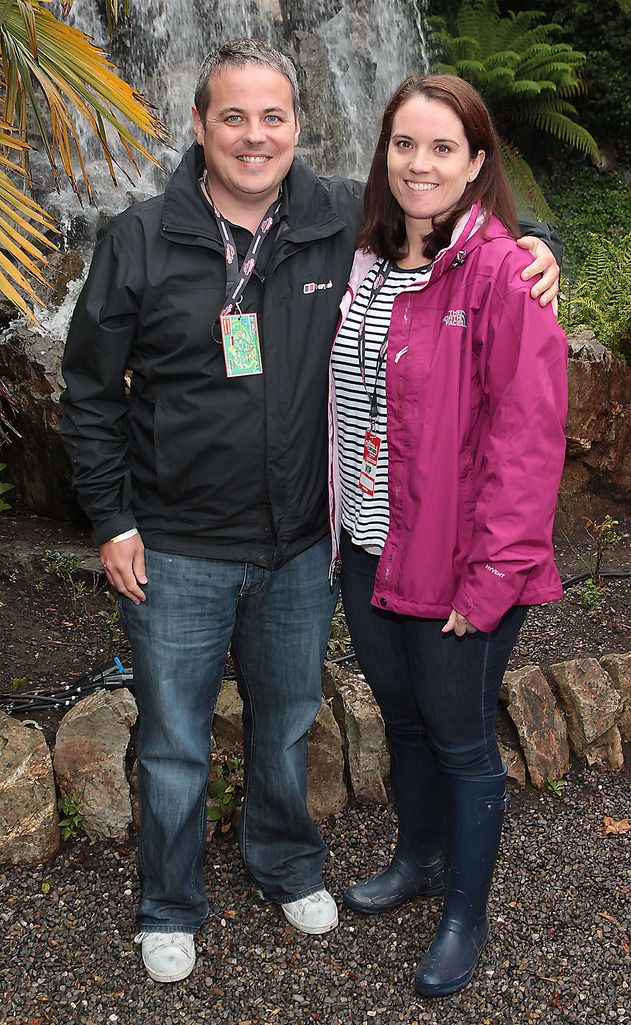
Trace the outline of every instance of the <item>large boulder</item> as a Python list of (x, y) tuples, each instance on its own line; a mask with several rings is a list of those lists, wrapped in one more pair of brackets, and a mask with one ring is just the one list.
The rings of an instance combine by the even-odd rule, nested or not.
[(582, 523), (582, 515), (593, 517), (606, 512), (615, 512), (615, 502), (620, 503), (621, 513), (631, 500), (631, 368), (622, 363), (611, 351), (598, 343), (592, 331), (584, 331), (569, 338), (569, 361), (568, 368), (569, 406), (566, 430), (567, 455), (559, 499), (560, 514), (565, 526), (571, 528)]
[(546, 785), (546, 779), (560, 779), (569, 771), (569, 751), (566, 722), (555, 701), (554, 696), (541, 670), (537, 666), (531, 665), (505, 674), (501, 693), (506, 702), (508, 713), (517, 730), (528, 770), (533, 785), (540, 788)]
[(347, 803), (348, 795), (344, 775), (344, 758), (342, 748), (342, 740), (337, 722), (325, 699), (309, 733), (307, 764), (307, 807), (314, 821), (318, 821), (342, 810)]
[(75, 798), (84, 817), (82, 827), (89, 836), (97, 838), (124, 838), (132, 821), (130, 789), (125, 766), (125, 760), (130, 738), (130, 730), (137, 717), (137, 707), (131, 692), (124, 687), (113, 691), (99, 690), (83, 699), (64, 716), (57, 733), (54, 757), (54, 770), (63, 797)]
[(25, 726), (0, 710), (0, 862), (30, 865), (38, 865), (54, 856), (59, 848), (60, 837), (56, 805), (56, 796), (51, 758), (42, 732)]
[(588, 764), (616, 771), (624, 765), (620, 733), (616, 724), (622, 710), (622, 699), (614, 687), (610, 676), (593, 657), (566, 661), (552, 665), (550, 670), (562, 698), (568, 723), (568, 730), (571, 746), (577, 755), (586, 759)]
[(341, 731), (349, 777), (355, 799), (384, 804), (388, 801), (384, 780), (389, 776), (390, 766), (389, 754), (384, 725), (379, 709), (370, 689), (363, 678), (331, 664), (325, 672), (324, 691), (332, 697), (332, 709)]
[(600, 658), (600, 664), (608, 674), (615, 688), (618, 692), (622, 700), (621, 717), (618, 724), (622, 736), (625, 741), (631, 741), (631, 654), (609, 654)]

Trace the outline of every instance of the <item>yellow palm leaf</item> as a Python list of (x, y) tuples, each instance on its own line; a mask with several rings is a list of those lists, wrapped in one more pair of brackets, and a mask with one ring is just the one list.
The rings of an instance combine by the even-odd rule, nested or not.
[[(95, 46), (85, 34), (57, 19), (42, 6), (41, 0), (5, 0), (4, 13), (0, 7), (0, 47), (3, 57), (5, 81), (16, 85), (6, 89), (3, 115), (6, 122), (24, 124), (26, 103), (32, 108), (53, 172), (58, 174), (58, 163), (76, 189), (73, 156), (79, 159), (82, 177), (89, 190), (89, 181), (72, 115), (77, 113), (84, 119), (99, 142), (112, 177), (117, 160), (103, 126), (110, 124), (126, 152), (134, 150), (153, 162), (157, 161), (121, 118), (125, 119), (148, 135), (168, 145), (170, 137), (148, 102), (131, 86), (121, 79), (103, 51)], [(34, 83), (40, 86), (50, 116), (50, 127), (44, 124), (35, 93)]]
[[(36, 319), (29, 308), (27, 299), (40, 301), (29, 278), (46, 283), (41, 267), (46, 263), (45, 251), (57, 248), (47, 235), (58, 232), (52, 218), (10, 180), (13, 173), (30, 179), (29, 134), (36, 129), (56, 180), (64, 174), (76, 191), (81, 178), (91, 199), (90, 181), (74, 117), (82, 118), (98, 141), (113, 181), (121, 159), (137, 168), (135, 156), (140, 154), (155, 164), (159, 163), (135, 133), (134, 129), (169, 146), (172, 140), (152, 107), (135, 89), (120, 78), (113, 63), (85, 34), (59, 20), (46, 8), (51, 0), (0, 0), (0, 289), (31, 321)], [(129, 16), (128, 0), (107, 0), (109, 30), (123, 17)], [(72, 0), (61, 3), (65, 14), (72, 8)], [(120, 147), (116, 149), (108, 136), (108, 128)]]

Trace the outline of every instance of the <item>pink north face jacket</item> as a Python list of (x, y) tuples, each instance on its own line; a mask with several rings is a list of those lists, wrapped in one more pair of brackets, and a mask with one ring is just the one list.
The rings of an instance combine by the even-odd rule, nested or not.
[[(511, 606), (545, 603), (563, 596), (554, 561), (551, 534), (565, 451), (564, 427), (567, 408), (567, 341), (549, 306), (543, 309), (530, 296), (530, 284), (519, 277), (532, 258), (518, 247), (495, 216), (483, 227), (477, 205), (457, 224), (450, 246), (437, 257), (429, 283), (409, 287), (394, 302), (386, 366), (390, 530), (378, 566), (372, 604), (405, 615), (446, 619), (454, 607), (481, 631), (492, 631)], [(331, 373), (330, 418), (330, 510), (335, 558), (339, 533), (339, 478), (335, 426), (335, 391)], [(374, 255), (357, 252), (341, 308), (342, 323), (359, 286), (374, 262)]]

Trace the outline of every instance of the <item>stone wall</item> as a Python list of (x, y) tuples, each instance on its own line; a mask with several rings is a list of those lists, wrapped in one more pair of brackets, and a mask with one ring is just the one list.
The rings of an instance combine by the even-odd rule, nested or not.
[[(136, 705), (129, 690), (100, 690), (79, 701), (63, 718), (57, 733), (53, 760), (41, 734), (0, 711), (0, 862), (40, 864), (57, 854), (60, 841), (55, 785), (82, 815), (81, 828), (94, 839), (125, 839), (130, 826), (138, 823), (138, 800), (135, 774), (126, 763), (131, 730), (136, 718)], [(501, 698), (518, 740), (500, 745), (512, 780), (523, 787), (528, 777), (536, 788), (561, 779), (570, 771), (570, 754), (602, 771), (617, 771), (623, 767), (623, 740), (631, 740), (631, 654), (615, 654), (596, 659), (571, 660), (551, 667), (549, 681), (537, 666), (528, 666), (505, 675)], [(363, 677), (331, 665), (323, 676), (323, 704), (308, 738), (308, 806), (315, 821), (341, 813), (350, 799), (386, 804), (389, 758), (383, 720)], [(214, 746), (228, 753), (238, 749), (242, 738), (241, 703), (234, 681), (224, 681), (213, 725)]]

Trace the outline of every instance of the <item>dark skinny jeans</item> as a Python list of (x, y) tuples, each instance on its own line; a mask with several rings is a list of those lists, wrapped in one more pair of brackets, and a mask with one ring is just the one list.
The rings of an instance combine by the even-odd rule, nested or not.
[(503, 769), (495, 732), (495, 719), (500, 687), (509, 657), (527, 613), (526, 607), (515, 606), (506, 613), (496, 629), (457, 637), (455, 633), (441, 634), (446, 619), (419, 618), (384, 612), (370, 604), (378, 559), (352, 543), (348, 534), (343, 531), (341, 543), (343, 600), (351, 637), (359, 663), (380, 707), (391, 743), (420, 748), (428, 742), (444, 774), (462, 777), (475, 777), (499, 774)]

